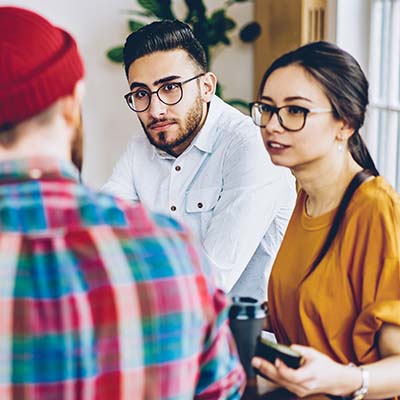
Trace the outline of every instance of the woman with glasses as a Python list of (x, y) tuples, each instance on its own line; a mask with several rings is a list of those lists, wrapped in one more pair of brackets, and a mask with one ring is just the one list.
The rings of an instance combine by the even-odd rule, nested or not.
[(260, 127), (265, 146), (274, 164), (290, 168), (297, 180), (299, 189), (296, 206), (274, 265), (268, 287), (269, 323), (279, 342), (290, 345), (303, 356), (304, 364), (298, 369), (291, 369), (278, 359), (273, 363), (260, 358), (253, 358), (253, 365), (277, 384), (301, 396), (317, 393), (323, 393), (356, 399), (393, 397), (400, 394), (400, 197), (378, 172), (359, 132), (363, 124), (368, 100), (368, 83), (357, 61), (350, 55), (333, 44), (322, 42), (316, 42), (304, 46), (277, 59), (265, 73), (260, 88), (258, 101), (250, 105), (253, 122)]

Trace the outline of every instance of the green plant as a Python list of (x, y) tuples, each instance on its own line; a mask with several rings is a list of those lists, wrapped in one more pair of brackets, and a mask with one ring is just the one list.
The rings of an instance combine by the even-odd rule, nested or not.
[[(186, 15), (183, 20), (191, 26), (196, 36), (204, 48), (206, 53), (208, 64), (211, 65), (212, 59), (212, 49), (219, 45), (229, 46), (231, 43), (229, 35), (237, 26), (236, 22), (227, 15), (227, 9), (236, 3), (243, 3), (253, 0), (226, 0), (224, 4), (209, 15), (204, 4), (203, 0), (185, 0), (187, 10)], [(128, 19), (129, 31), (134, 32), (152, 20), (173, 19), (177, 18), (174, 14), (172, 7), (172, 0), (136, 0), (143, 9), (138, 11), (132, 10), (128, 12), (135, 17)], [(247, 24), (240, 29), (239, 37), (244, 42), (251, 42), (257, 39), (261, 32), (261, 29), (258, 23), (254, 21)], [(123, 63), (122, 46), (117, 46), (107, 51), (107, 56), (112, 62)], [(227, 101), (232, 105), (247, 108), (247, 103), (240, 99), (231, 99)], [(217, 93), (222, 98), (222, 87), (218, 84)]]

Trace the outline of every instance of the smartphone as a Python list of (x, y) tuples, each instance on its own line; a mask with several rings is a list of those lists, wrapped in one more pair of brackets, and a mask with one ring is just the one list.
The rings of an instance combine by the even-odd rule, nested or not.
[[(272, 363), (278, 358), (288, 366), (291, 368), (296, 369), (300, 367), (304, 362), (304, 360), (300, 353), (285, 345), (273, 342), (261, 336), (257, 338), (256, 350), (254, 355), (265, 359)], [(259, 371), (256, 372), (259, 373)]]

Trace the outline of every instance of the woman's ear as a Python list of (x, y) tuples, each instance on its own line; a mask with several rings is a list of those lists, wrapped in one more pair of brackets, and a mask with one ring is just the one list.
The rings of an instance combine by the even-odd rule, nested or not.
[(341, 121), (338, 134), (337, 133), (336, 139), (339, 141), (347, 141), (353, 135), (355, 131), (354, 127), (350, 126), (350, 124), (345, 121)]
[(203, 101), (207, 103), (211, 101), (212, 98), (215, 93), (217, 84), (217, 79), (214, 73), (210, 72), (207, 72), (204, 76), (201, 81), (201, 97)]

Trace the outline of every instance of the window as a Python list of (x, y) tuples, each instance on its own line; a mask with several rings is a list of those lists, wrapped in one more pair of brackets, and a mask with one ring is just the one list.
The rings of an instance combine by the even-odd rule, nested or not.
[(400, 192), (400, 0), (371, 0), (371, 15), (369, 59), (370, 102), (369, 115), (369, 120), (366, 131), (366, 138), (368, 146), (380, 172), (396, 189)]

